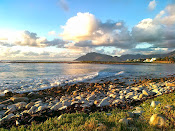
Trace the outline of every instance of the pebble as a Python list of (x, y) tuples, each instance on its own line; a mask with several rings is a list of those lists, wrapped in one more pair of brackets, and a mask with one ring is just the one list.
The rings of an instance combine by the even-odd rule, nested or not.
[(127, 125), (128, 125), (128, 120), (125, 118), (123, 118), (119, 120), (119, 124), (120, 123)]
[(57, 103), (50, 108), (52, 110), (57, 110), (62, 107), (62, 104), (59, 102)]
[(160, 102), (158, 101), (152, 101), (150, 106), (155, 108), (159, 103), (160, 105)]

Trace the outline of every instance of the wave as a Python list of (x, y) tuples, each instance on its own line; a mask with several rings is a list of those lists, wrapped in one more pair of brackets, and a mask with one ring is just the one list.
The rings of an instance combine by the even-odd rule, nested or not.
[(8, 90), (14, 92), (19, 93), (30, 92), (35, 91), (42, 90), (54, 87), (66, 85), (64, 84), (73, 84), (79, 82), (84, 82), (88, 80), (90, 80), (97, 76), (98, 76), (98, 72), (94, 72), (92, 73), (74, 76), (64, 75), (66, 76), (56, 76), (52, 78), (42, 78), (30, 79), (13, 80), (9, 80), (1, 81), (0, 84), (0, 94), (1, 96), (4, 95), (4, 91)]
[(120, 75), (124, 73), (124, 71), (117, 72), (110, 72), (98, 71), (100, 72), (95, 72), (87, 74), (76, 75), (74, 76), (70, 75), (60, 76), (55, 76), (51, 78), (32, 78), (17, 80), (15, 80), (1, 81), (0, 88), (0, 95), (4, 95), (4, 91), (7, 90), (9, 90), (13, 92), (19, 93), (30, 92), (35, 91), (42, 90), (50, 88), (59, 86), (63, 86), (67, 84), (74, 84), (80, 82), (91, 82), (94, 80), (98, 80), (103, 79), (108, 77), (112, 77), (118, 75)]

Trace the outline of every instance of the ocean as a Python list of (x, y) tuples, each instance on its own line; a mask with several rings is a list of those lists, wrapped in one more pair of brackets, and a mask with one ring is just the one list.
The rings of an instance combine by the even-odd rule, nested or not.
[(98, 82), (102, 80), (118, 79), (123, 80), (134, 79), (155, 78), (166, 77), (170, 75), (175, 75), (175, 64), (155, 64), (147, 63), (136, 65), (120, 65), (104, 64), (100, 64), (72, 63), (74, 64), (66, 63), (0, 63), (0, 95), (4, 95), (4, 90), (9, 90), (13, 92), (23, 93), (24, 92), (35, 91), (44, 89), (49, 88), (60, 85), (71, 84), (79, 82)]

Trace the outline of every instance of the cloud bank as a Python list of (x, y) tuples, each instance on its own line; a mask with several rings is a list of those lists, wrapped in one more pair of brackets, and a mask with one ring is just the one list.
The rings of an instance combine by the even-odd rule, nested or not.
[[(80, 55), (93, 51), (106, 53), (114, 55), (119, 55), (138, 52), (137, 53), (141, 52), (145, 54), (152, 53), (164, 52), (169, 51), (175, 49), (175, 4), (171, 4), (164, 7), (166, 8), (162, 10), (153, 18), (148, 18), (144, 19), (139, 22), (133, 28), (129, 29), (124, 21), (120, 20), (120, 21), (107, 20), (106, 22), (103, 22), (92, 14), (88, 12), (83, 13), (79, 12), (76, 16), (70, 17), (64, 25), (60, 27), (64, 30), (60, 34), (61, 40), (60, 38), (56, 38), (52, 40), (49, 40), (45, 37), (40, 37), (35, 33), (28, 31), (23, 31), (11, 33), (0, 33), (0, 45), (2, 49), (2, 53), (8, 55), (8, 51), (14, 56), (10, 55), (8, 56), (14, 57), (29, 56), (33, 58), (35, 57), (38, 58), (55, 58), (61, 56), (62, 58), (77, 57)], [(24, 52), (20, 50), (8, 50), (8, 48), (12, 48), (16, 46), (38, 48), (43, 50), (39, 52), (27, 51)], [(51, 31), (47, 34), (56, 36), (55, 31)], [(139, 47), (138, 45), (144, 45), (145, 43), (150, 46), (143, 48), (143, 46)], [(44, 50), (48, 48), (51, 50)], [(56, 49), (50, 47), (56, 47)], [(62, 50), (58, 50), (57, 52), (57, 48)], [(157, 6), (155, 4), (154, 8)], [(52, 49), (56, 51), (52, 51)]]

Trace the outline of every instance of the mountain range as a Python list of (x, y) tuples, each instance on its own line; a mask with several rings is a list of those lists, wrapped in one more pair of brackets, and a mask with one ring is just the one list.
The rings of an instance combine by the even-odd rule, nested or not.
[(80, 57), (75, 60), (76, 61), (117, 61), (115, 62), (126, 61), (128, 59), (141, 59), (152, 58), (156, 58), (171, 57), (175, 57), (175, 51), (172, 52), (164, 54), (154, 54), (146, 55), (138, 54), (132, 55), (134, 54), (128, 54), (120, 56), (121, 57), (116, 56), (112, 56), (104, 54), (97, 53), (95, 52), (87, 53), (87, 54)]

